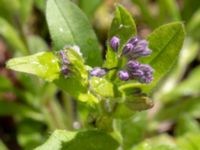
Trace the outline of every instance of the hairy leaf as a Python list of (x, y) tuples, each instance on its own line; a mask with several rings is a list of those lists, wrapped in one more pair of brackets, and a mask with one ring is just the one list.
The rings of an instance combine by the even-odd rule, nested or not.
[(91, 88), (92, 91), (96, 93), (95, 94), (105, 97), (112, 97), (114, 96), (113, 85), (112, 83), (103, 78), (96, 77), (92, 77), (90, 80), (90, 84)]
[(54, 54), (50, 52), (39, 52), (41, 53), (36, 53), (36, 54), (23, 57), (16, 58), (10, 59), (7, 63), (7, 68), (17, 71), (33, 74), (38, 76), (48, 81), (53, 81), (53, 80), (58, 78), (60, 74), (60, 69), (58, 60)]

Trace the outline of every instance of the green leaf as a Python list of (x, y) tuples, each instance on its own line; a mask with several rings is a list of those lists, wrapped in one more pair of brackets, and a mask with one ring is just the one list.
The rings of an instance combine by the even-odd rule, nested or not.
[(8, 149), (2, 141), (1, 139), (0, 142), (0, 149), (3, 150), (8, 150)]
[(102, 63), (101, 54), (97, 40), (97, 39), (93, 30), (92, 29), (91, 25), (89, 23), (87, 18), (79, 8), (74, 4), (68, 0), (48, 0), (47, 3), (46, 16), (47, 14), (47, 20), (49, 28), (54, 44), (54, 50), (58, 50), (62, 49), (65, 45), (78, 45), (83, 53), (83, 55), (85, 59), (87, 64), (92, 65), (92, 66), (99, 65)]
[(114, 96), (113, 85), (112, 83), (103, 78), (96, 77), (92, 77), (90, 80), (90, 83), (91, 89), (95, 94), (105, 97), (112, 97)]
[(0, 35), (2, 35), (5, 39), (12, 47), (13, 51), (18, 52), (20, 52), (24, 54), (27, 54), (27, 50), (25, 46), (17, 32), (7, 21), (2, 18), (0, 18), (0, 27), (1, 25), (0, 31)]
[(176, 22), (175, 23), (171, 23), (166, 25), (164, 25), (158, 28), (152, 33), (148, 36), (149, 46), (149, 48), (153, 51), (151, 56), (144, 58), (141, 59), (142, 62), (147, 63), (155, 69), (154, 75), (153, 73), (154, 78), (153, 82), (147, 85), (141, 85), (143, 86), (143, 90), (148, 93), (149, 92), (156, 87), (159, 81), (167, 74), (174, 64), (175, 63), (183, 44), (185, 35), (183, 23)]
[(55, 84), (62, 89), (67, 92), (72, 96), (75, 98), (78, 98), (79, 96), (79, 94), (84, 93), (88, 92), (87, 91), (86, 87), (81, 83), (80, 78), (78, 78), (75, 76), (70, 76), (66, 78), (64, 76), (60, 76), (60, 78), (54, 81)]
[(10, 24), (14, 24), (14, 18), (13, 14), (17, 15), (16, 14), (16, 13), (19, 8), (20, 4), (19, 5), (19, 0), (14, 0), (16, 1), (10, 0), (0, 0), (0, 16), (10, 23)]
[(39, 8), (43, 13), (45, 11), (46, 1), (47, 0), (35, 0), (34, 3), (38, 9)]
[(168, 19), (168, 21), (170, 17), (170, 20), (176, 21), (180, 21), (181, 19), (180, 12), (178, 8), (177, 2), (174, 0), (159, 0), (159, 15), (160, 21), (163, 21), (163, 19)]
[(134, 21), (131, 14), (122, 6), (120, 5), (118, 5), (115, 12), (115, 17), (113, 19), (109, 33), (108, 38), (109, 39), (111, 39), (113, 35), (114, 36), (118, 36), (120, 39), (121, 47), (127, 42), (130, 37), (137, 34), (135, 22)]
[(79, 100), (83, 102), (87, 102), (88, 104), (93, 105), (94, 103), (98, 103), (99, 101), (97, 97), (96, 97), (92, 94), (88, 92), (89, 93), (80, 93), (78, 97)]
[(98, 131), (84, 131), (86, 132), (81, 132), (77, 134), (75, 139), (72, 141), (64, 145), (64, 149), (71, 150), (78, 150), (82, 149), (89, 150), (116, 150), (118, 146), (118, 143), (108, 134), (104, 132)]
[[(123, 46), (128, 40), (131, 37), (135, 35), (136, 35), (137, 31), (136, 30), (136, 26), (131, 14), (123, 7), (120, 5), (118, 5), (115, 12), (115, 16), (112, 22), (111, 27), (109, 31), (108, 39), (110, 42), (110, 39), (114, 36), (116, 36), (120, 38), (120, 48), (119, 52), (120, 52)], [(108, 45), (107, 43), (108, 48), (106, 56), (106, 61), (104, 65), (105, 67), (109, 68), (116, 67), (118, 63), (118, 58), (117, 53), (113, 51), (108, 42)]]
[(40, 122), (35, 121), (30, 119), (24, 119), (18, 123), (17, 128), (17, 140), (22, 147), (27, 150), (31, 150), (37, 146), (42, 144), (44, 142), (46, 134), (46, 130), (44, 130), (44, 126), (46, 126)]
[(33, 6), (33, 0), (29, 0), (23, 1), (25, 0), (19, 0), (20, 4), (20, 6), (18, 10), (18, 11), (20, 14), (19, 13), (19, 18), (23, 24), (27, 22), (25, 21), (27, 21), (29, 16), (31, 15), (31, 11)]
[(38, 76), (48, 81), (53, 81), (53, 80), (58, 78), (60, 74), (60, 69), (58, 60), (54, 54), (50, 52), (41, 52), (33, 55), (22, 57), (10, 59), (7, 63), (7, 68), (17, 71), (33, 74)]
[(53, 81), (57, 86), (69, 93), (73, 97), (85, 102), (87, 101), (89, 104), (93, 104), (98, 102), (97, 98), (93, 95), (90, 93), (88, 93), (88, 72), (86, 69), (83, 58), (72, 48), (67, 48), (63, 50), (65, 51), (66, 56), (70, 63), (69, 67), (70, 73), (68, 77), (63, 76), (65, 75), (60, 74), (60, 62), (59, 57), (50, 52), (42, 52), (34, 54), (29, 56), (10, 59), (7, 63), (7, 68), (22, 72), (33, 74), (38, 76), (45, 80), (49, 81)]
[[(119, 104), (118, 102), (114, 108), (114, 111), (112, 113), (113, 118), (121, 119), (125, 119), (129, 118), (135, 114), (137, 112), (135, 111), (134, 111), (127, 107), (128, 106), (124, 103), (120, 102)], [(121, 97), (120, 98), (121, 100)]]
[[(160, 90), (160, 92), (158, 89), (157, 93), (159, 93), (158, 97), (157, 98), (164, 102), (174, 100), (176, 100), (176, 97), (174, 97), (170, 94), (168, 94), (168, 93), (172, 92), (183, 77), (185, 74), (185, 72), (188, 67), (194, 60), (198, 54), (199, 44), (198, 42), (193, 40), (189, 38), (186, 38), (184, 45), (180, 53), (178, 60), (176, 64), (172, 69), (172, 70), (167, 78), (164, 82), (164, 84)], [(159, 97), (161, 98), (158, 98)]]
[(190, 20), (195, 11), (199, 9), (200, 7), (200, 1), (194, 0), (184, 0), (182, 11), (182, 16), (184, 21), (185, 20), (187, 24), (188, 20)]
[(200, 38), (200, 30), (199, 25), (200, 27), (200, 7), (193, 15), (189, 22), (188, 21), (187, 28), (188, 34), (193, 38), (197, 40), (198, 42)]
[(131, 150), (181, 150), (183, 149), (179, 149), (176, 145), (176, 144), (173, 139), (166, 135), (160, 135), (162, 136), (158, 136), (154, 138), (149, 138), (151, 139), (146, 140), (143, 142), (132, 148)]
[(85, 66), (84, 64), (84, 60), (81, 55), (76, 52), (73, 48), (70, 48), (66, 49), (66, 52), (67, 56), (66, 56), (71, 64), (72, 64), (72, 67), (69, 69), (74, 72), (75, 75), (80, 76), (81, 79), (85, 82), (87, 82), (88, 76), (88, 71), (87, 71)]
[(179, 84), (170, 92), (163, 96), (165, 101), (167, 98), (167, 100), (172, 99), (170, 100), (175, 100), (181, 97), (182, 96), (199, 96), (200, 94), (200, 81), (198, 79), (200, 75), (200, 67), (195, 67), (197, 68), (194, 68), (191, 72), (188, 77)]
[(3, 100), (0, 99), (0, 116), (6, 116), (10, 115), (15, 116), (20, 116), (29, 118), (40, 121), (43, 121), (44, 118), (37, 112), (31, 108), (22, 104), (18, 104), (13, 102), (7, 102)]
[(89, 0), (79, 0), (80, 6), (80, 7), (90, 19), (94, 14), (98, 7), (103, 1), (101, 0), (91, 0), (93, 1)]
[(178, 120), (176, 124), (177, 124), (175, 128), (175, 135), (180, 137), (181, 136), (185, 135), (187, 133), (200, 133), (200, 129), (198, 121), (194, 118), (193, 118), (190, 116), (186, 114), (181, 116), (180, 115), (180, 119), (179, 117)]
[(186, 114), (191, 116), (198, 117), (200, 115), (199, 111), (200, 107), (199, 98), (197, 97), (198, 98), (193, 98), (180, 101), (177, 102), (177, 101), (167, 105), (158, 112), (156, 118), (161, 121), (166, 120), (175, 120), (181, 116), (185, 115)]
[(10, 80), (8, 78), (1, 75), (0, 76), (0, 84), (1, 82), (0, 87), (0, 92), (5, 91), (11, 90), (12, 88), (12, 84)]
[(103, 150), (101, 149), (108, 150), (114, 150), (118, 147), (118, 143), (109, 135), (106, 133), (99, 131), (94, 130), (90, 131), (73, 132), (62, 130), (56, 130), (47, 141), (46, 143), (45, 143), (41, 146), (35, 149), (36, 150), (78, 150), (82, 149), (87, 150)]
[(148, 124), (147, 119), (147, 113), (145, 112), (138, 112), (131, 117), (125, 120), (122, 120), (121, 123), (121, 133), (123, 137), (123, 148), (125, 149), (129, 149), (135, 145), (139, 142), (144, 138), (144, 136), (146, 129), (146, 125)]
[(200, 137), (200, 133), (190, 133), (177, 139), (177, 144), (180, 148), (182, 150), (196, 150), (200, 149), (200, 143), (199, 145)]
[(34, 53), (48, 50), (48, 46), (42, 38), (38, 36), (34, 35), (30, 36), (28, 36), (28, 40), (27, 40), (29, 49), (33, 55), (33, 53)]
[(53, 133), (47, 141), (42, 145), (34, 149), (37, 150), (61, 150), (62, 148), (63, 143), (68, 142), (73, 139), (76, 135), (77, 134), (76, 132), (72, 132), (63, 130), (57, 130), (53, 132)]
[(23, 25), (27, 20), (31, 13), (32, 8), (33, 0), (14, 0), (16, 1), (8, 0), (0, 0), (0, 16), (1, 16), (8, 21), (13, 25), (17, 25), (16, 20)]

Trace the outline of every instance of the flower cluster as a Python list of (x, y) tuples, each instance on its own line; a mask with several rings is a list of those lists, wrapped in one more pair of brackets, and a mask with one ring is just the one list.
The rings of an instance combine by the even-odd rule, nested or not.
[[(152, 52), (148, 47), (148, 42), (145, 40), (140, 39), (140, 38), (136, 36), (131, 38), (130, 38), (123, 48), (121, 56), (124, 56), (128, 58), (128, 63), (126, 64), (126, 68), (125, 70), (121, 70), (118, 72), (118, 76), (121, 80), (126, 81), (130, 79), (134, 79), (140, 82), (141, 83), (146, 83), (146, 84), (150, 83), (153, 79), (153, 73), (154, 71), (152, 67), (146, 64), (142, 64), (137, 61), (136, 59), (138, 58), (147, 56), (151, 54)], [(120, 43), (120, 39), (118, 37), (114, 36), (110, 41), (110, 45), (113, 50), (116, 51), (118, 48)]]
[[(148, 47), (148, 42), (145, 40), (140, 39), (140, 38), (136, 36), (131, 38), (130, 38), (127, 43), (123, 47), (121, 56), (125, 56), (128, 60), (128, 62), (126, 65), (126, 69), (122, 70), (121, 69), (118, 73), (118, 76), (121, 80), (126, 81), (132, 79), (134, 79), (140, 82), (141, 83), (146, 83), (146, 84), (150, 83), (153, 79), (153, 73), (154, 71), (152, 67), (146, 64), (142, 64), (137, 61), (138, 58), (147, 56), (151, 54), (152, 52)], [(90, 71), (90, 75), (93, 76), (101, 77), (103, 76), (109, 71), (116, 68), (109, 69), (105, 68), (95, 67)], [(117, 36), (113, 36), (110, 41), (109, 43), (111, 48), (117, 53), (120, 46), (120, 40)]]
[(118, 75), (120, 79), (125, 81), (131, 79), (135, 79), (142, 83), (149, 83), (153, 80), (153, 76), (152, 76), (154, 69), (153, 71), (152, 67), (146, 64), (141, 64), (137, 61), (133, 60), (130, 60), (127, 64), (127, 70), (123, 70), (119, 71)]

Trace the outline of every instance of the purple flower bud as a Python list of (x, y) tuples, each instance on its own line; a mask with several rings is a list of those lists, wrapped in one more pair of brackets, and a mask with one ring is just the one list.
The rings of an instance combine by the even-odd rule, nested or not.
[(93, 76), (100, 77), (104, 76), (107, 72), (107, 70), (99, 67), (94, 67), (96, 68), (92, 68), (94, 69), (90, 71), (90, 75)]
[(139, 57), (144, 57), (149, 55), (153, 52), (148, 48), (145, 49), (145, 50), (139, 53), (138, 52), (138, 57), (141, 56)]
[(134, 46), (130, 43), (127, 43), (124, 47), (122, 53), (124, 55), (130, 55), (132, 52)]
[(150, 83), (153, 79), (153, 73), (154, 71), (152, 67), (146, 64), (140, 64), (139, 62), (131, 60), (131, 61), (128, 62), (127, 65), (129, 73), (130, 79), (135, 79), (142, 83), (146, 83), (146, 84)]
[(128, 71), (122, 70), (118, 72), (118, 76), (121, 80), (126, 81), (129, 79), (129, 75)]
[(133, 47), (136, 43), (137, 45), (137, 42), (141, 39), (137, 36), (135, 36), (133, 37), (127, 42), (133, 45)]
[(139, 79), (138, 78), (139, 82), (148, 84), (149, 83), (153, 80), (153, 73), (154, 71), (152, 67), (148, 65), (144, 64), (141, 64), (140, 66), (140, 70), (143, 71), (144, 75), (143, 73), (143, 77), (142, 75)]
[(133, 79), (134, 78), (138, 79), (139, 78), (144, 75), (144, 72), (142, 70), (136, 69), (138, 70), (130, 71), (130, 74)]
[(145, 40), (140, 40), (140, 42), (139, 40), (134, 48), (135, 52), (140, 51), (141, 51), (145, 48), (148, 47), (148, 42)]
[(71, 63), (67, 60), (65, 52), (64, 52), (62, 49), (59, 53), (64, 64), (68, 65), (69, 64)]
[(141, 64), (140, 67), (140, 69), (147, 73), (148, 73), (152, 74), (154, 71), (154, 69), (150, 66), (146, 64)]
[(132, 70), (139, 69), (140, 65), (141, 64), (137, 61), (131, 60), (129, 62), (128, 60), (127, 66), (129, 70)]
[(142, 76), (139, 80), (139, 82), (143, 83), (148, 84), (153, 80), (153, 77), (151, 76)]
[(68, 67), (64, 65), (64, 66), (61, 67), (61, 71), (63, 74), (64, 75), (68, 75), (69, 71)]
[(113, 36), (110, 41), (110, 45), (113, 50), (116, 51), (118, 50), (120, 43), (120, 39), (118, 37), (114, 36)]
[(130, 59), (138, 59), (136, 58), (147, 56), (151, 54), (152, 52), (148, 47), (148, 42), (146, 40), (142, 40), (138, 37), (134, 37), (132, 38), (131, 38), (125, 46), (124, 46), (122, 54), (126, 56)]

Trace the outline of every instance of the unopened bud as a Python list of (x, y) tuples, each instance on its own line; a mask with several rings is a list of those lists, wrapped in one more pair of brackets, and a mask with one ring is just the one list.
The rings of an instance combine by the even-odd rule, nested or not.
[(107, 72), (107, 70), (99, 67), (95, 67), (91, 72), (90, 70), (90, 75), (93, 76), (100, 77), (104, 76)]
[(127, 71), (123, 70), (122, 70), (118, 72), (118, 76), (121, 80), (126, 81), (129, 79), (129, 73)]
[(120, 45), (120, 39), (118, 37), (114, 36), (113, 36), (110, 41), (110, 47), (115, 51), (117, 51)]

